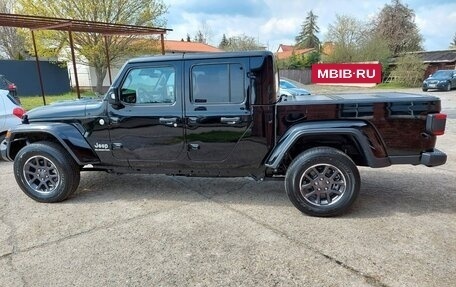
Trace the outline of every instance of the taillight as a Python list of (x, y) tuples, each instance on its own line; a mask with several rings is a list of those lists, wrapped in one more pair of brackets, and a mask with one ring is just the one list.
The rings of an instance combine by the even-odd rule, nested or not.
[(13, 109), (13, 115), (14, 115), (21, 119), (22, 117), (26, 112), (23, 108), (19, 107), (17, 107)]
[(426, 122), (426, 131), (432, 134), (437, 136), (439, 135), (443, 135), (445, 130), (447, 115), (442, 113), (438, 113), (436, 114), (428, 114)]

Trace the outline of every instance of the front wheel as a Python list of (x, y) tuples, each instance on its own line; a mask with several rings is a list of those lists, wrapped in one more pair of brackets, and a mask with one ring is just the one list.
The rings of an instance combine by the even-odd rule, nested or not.
[(360, 187), (360, 179), (359, 172), (354, 162), (347, 155), (336, 149), (328, 147), (316, 147), (308, 150), (302, 153), (294, 159), (287, 171), (285, 181), (285, 188), (288, 196), (291, 201), (300, 211), (309, 215), (326, 217), (339, 215), (347, 210), (353, 203), (358, 195)]
[(80, 179), (80, 171), (79, 167), (71, 156), (59, 145), (51, 142), (38, 142), (26, 146), (19, 151), (15, 158), (14, 165), (14, 173), (17, 183), (26, 195), (37, 201), (49, 203), (63, 201), (68, 197), (77, 189)]
[(446, 91), (451, 91), (451, 84), (449, 81), (446, 86), (446, 90), (445, 88)]

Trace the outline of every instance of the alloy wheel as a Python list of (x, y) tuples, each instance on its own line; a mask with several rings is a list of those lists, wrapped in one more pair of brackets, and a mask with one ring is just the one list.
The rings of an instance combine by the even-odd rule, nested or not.
[(23, 169), (24, 177), (28, 186), (29, 186), (34, 190), (39, 193), (46, 194), (53, 192), (59, 185), (60, 181), (60, 175), (58, 170), (55, 164), (51, 160), (46, 157), (42, 156), (33, 156), (27, 160), (25, 164)]
[(300, 192), (303, 198), (309, 203), (316, 206), (331, 206), (341, 199), (346, 189), (347, 181), (341, 170), (334, 166), (329, 164), (319, 164), (309, 167), (303, 174), (300, 180)]

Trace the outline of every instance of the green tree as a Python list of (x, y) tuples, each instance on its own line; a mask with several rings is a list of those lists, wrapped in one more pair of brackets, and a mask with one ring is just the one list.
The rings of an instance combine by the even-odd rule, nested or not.
[(402, 53), (407, 52), (422, 50), (422, 37), (415, 22), (415, 14), (413, 9), (409, 8), (406, 4), (402, 4), (400, 0), (392, 0), (391, 4), (386, 4), (377, 16), (373, 21), (374, 32), (387, 41), (390, 52), (394, 55), (398, 55)]
[(391, 54), (386, 40), (381, 37), (383, 36), (371, 32), (371, 28), (366, 24), (352, 17), (336, 15), (336, 23), (329, 25), (327, 39), (335, 44), (333, 52), (324, 58), (324, 62), (353, 62), (378, 61), (383, 64), (383, 67), (387, 67), (387, 62)]
[(317, 63), (320, 62), (321, 58), (321, 56), (320, 52), (316, 51), (313, 51), (312, 53), (306, 54), (304, 63), (304, 67), (309, 68), (311, 68), (312, 65)]
[(194, 38), (194, 42), (205, 43), (203, 44), (208, 44), (212, 37), (213, 32), (212, 31), (208, 24), (204, 21), (199, 24), (199, 28)]
[(205, 43), (206, 45), (206, 39), (202, 31), (200, 30), (199, 29), (194, 37), (194, 40), (192, 41), (200, 43)]
[(334, 24), (329, 24), (327, 36), (327, 41), (335, 42), (335, 47), (333, 53), (327, 57), (326, 61), (335, 62), (350, 62), (358, 60), (358, 51), (365, 34), (363, 23), (356, 19), (356, 18), (344, 15), (336, 15), (336, 20)]
[(298, 69), (311, 68), (312, 64), (318, 63), (320, 61), (321, 55), (319, 52), (315, 51), (305, 54), (297, 54), (299, 55), (293, 54), (290, 58), (283, 60), (279, 60), (277, 61), (277, 65), (279, 69)]
[(394, 82), (406, 87), (418, 87), (421, 83), (423, 79), (424, 73), (426, 69), (426, 66), (418, 55), (409, 53), (404, 55), (397, 58), (396, 62), (396, 66), (391, 73), (392, 78)]
[(305, 20), (301, 26), (301, 30), (298, 36), (295, 38), (296, 42), (296, 46), (300, 48), (314, 48), (319, 49), (320, 45), (320, 41), (317, 35), (319, 31), (319, 26), (318, 28), (317, 22), (318, 16), (314, 14), (312, 10), (307, 15)]
[(304, 68), (305, 56), (301, 54), (295, 55), (297, 54), (292, 54), (292, 55), (286, 62), (287, 69), (300, 69)]
[[(112, 23), (138, 25), (145, 26), (164, 26), (167, 21), (162, 17), (167, 11), (167, 6), (160, 0), (77, 0), (64, 1), (60, 0), (17, 0), (20, 14), (24, 14), (75, 19)], [(74, 42), (78, 57), (78, 61), (94, 68), (97, 78), (96, 91), (102, 93), (102, 84), (107, 72), (107, 61), (105, 53), (104, 36), (96, 33), (73, 33)], [(112, 36), (108, 38), (108, 44), (110, 60), (113, 62), (127, 56), (144, 53), (152, 50), (149, 45), (135, 45), (134, 43), (138, 41), (134, 35), (126, 36)], [(66, 50), (68, 42), (68, 33), (49, 31), (37, 33), (38, 42), (41, 48), (46, 47), (52, 47), (54, 52), (58, 53)]]
[[(25, 39), (23, 34), (21, 34), (18, 28), (0, 26), (0, 55), (2, 54), (10, 59), (14, 59), (19, 60), (24, 58), (27, 54), (25, 50)], [(2, 0), (0, 3), (0, 13), (13, 13), (13, 11), (15, 0)]]
[(456, 32), (453, 37), (452, 42), (450, 44), (449, 48), (452, 49), (456, 49)]
[(260, 50), (264, 50), (264, 47), (258, 43), (257, 42), (254, 37), (248, 36), (244, 34), (243, 34), (239, 36), (234, 36), (227, 38), (227, 44), (224, 49), (226, 51), (243, 51)]
[(229, 44), (229, 42), (225, 34), (223, 34), (221, 42), (220, 42), (218, 47), (223, 50), (226, 49), (226, 48)]
[(386, 40), (379, 35), (366, 32), (365, 37), (363, 37), (358, 48), (358, 55), (354, 58), (358, 61), (379, 61), (384, 69), (389, 66), (389, 60), (392, 55), (390, 51)]

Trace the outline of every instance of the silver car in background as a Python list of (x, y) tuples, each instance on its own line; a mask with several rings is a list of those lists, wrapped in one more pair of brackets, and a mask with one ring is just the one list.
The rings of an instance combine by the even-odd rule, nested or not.
[(21, 119), (25, 111), (14, 97), (8, 90), (0, 89), (0, 145), (5, 137), (7, 130), (21, 123)]
[(312, 94), (308, 91), (309, 90), (304, 89), (302, 84), (300, 83), (287, 78), (281, 77), (280, 80), (280, 97), (284, 98), (289, 97), (293, 97), (297, 99), (302, 96), (307, 96)]

